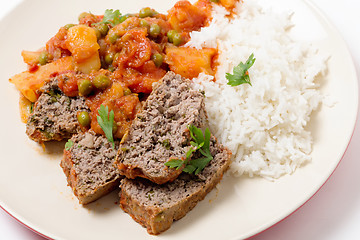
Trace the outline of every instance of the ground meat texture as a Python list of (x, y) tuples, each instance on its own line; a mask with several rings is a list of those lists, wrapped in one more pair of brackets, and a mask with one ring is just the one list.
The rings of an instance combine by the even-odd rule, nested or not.
[(191, 88), (191, 81), (169, 71), (165, 77), (156, 84), (153, 91), (146, 101), (142, 110), (137, 115), (128, 133), (124, 137), (120, 146), (117, 162), (120, 173), (131, 179), (138, 177), (146, 178), (158, 184), (162, 184), (169, 181), (173, 181), (182, 171), (182, 169), (168, 168), (164, 164), (171, 159), (185, 159), (185, 155), (189, 148), (190, 134), (188, 128), (189, 124), (201, 128), (206, 127), (206, 113), (204, 107), (204, 95), (198, 91)]
[(85, 99), (82, 97), (68, 97), (59, 89), (57, 80), (55, 77), (54, 79), (45, 84), (43, 88), (41, 89), (42, 93), (34, 105), (33, 112), (29, 117), (26, 127), (26, 133), (29, 137), (31, 139), (35, 141), (40, 142), (55, 140), (59, 141), (63, 139), (69, 138), (74, 134), (80, 132), (81, 130), (77, 117), (77, 113), (81, 111), (90, 111), (85, 103)]
[[(119, 186), (119, 181), (120, 177), (114, 164), (114, 160), (116, 155), (117, 149), (112, 147), (112, 145), (103, 135), (97, 135), (91, 131), (79, 134), (72, 137), (71, 140), (73, 144), (69, 149), (65, 149), (63, 158), (60, 164), (67, 178), (68, 183), (81, 204), (86, 204), (96, 200)], [(118, 141), (116, 145), (118, 147)]]
[[(146, 228), (149, 234), (158, 234), (170, 228), (174, 220), (178, 220), (186, 215), (186, 213), (193, 209), (199, 201), (201, 201), (220, 181), (224, 173), (230, 164), (231, 152), (218, 143), (213, 136), (210, 145), (210, 151), (214, 158), (210, 162), (198, 175), (191, 175), (183, 172), (179, 177), (172, 182), (158, 185), (145, 179), (123, 179), (120, 186), (121, 190), (120, 195), (120, 207), (132, 217), (136, 221)], [(198, 155), (193, 157), (202, 157)]]

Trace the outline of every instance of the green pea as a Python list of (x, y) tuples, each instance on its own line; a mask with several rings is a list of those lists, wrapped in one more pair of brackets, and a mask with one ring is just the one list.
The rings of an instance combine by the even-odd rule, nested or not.
[(126, 87), (125, 88), (124, 86), (123, 91), (124, 96), (130, 95), (132, 93), (130, 89)]
[(89, 95), (92, 91), (93, 87), (91, 81), (88, 79), (82, 79), (82, 80), (78, 82), (78, 88), (80, 95), (85, 96)]
[(104, 59), (107, 65), (108, 63), (108, 65), (112, 64), (114, 58), (114, 54), (113, 53), (110, 53), (106, 54)]
[(110, 86), (111, 82), (109, 78), (105, 75), (104, 74), (100, 74), (98, 75), (93, 79), (93, 83), (95, 87), (102, 90), (108, 88), (106, 87)]
[(161, 54), (157, 53), (155, 55), (154, 53), (151, 57), (151, 58), (154, 63), (156, 67), (160, 67), (162, 65), (163, 61), (163, 56)]
[(85, 12), (81, 13), (78, 17), (78, 19), (79, 21), (84, 18), (90, 15), (91, 15), (91, 14), (87, 12)]
[(142, 8), (139, 12), (139, 16), (140, 18), (151, 17), (157, 14), (158, 13), (154, 10), (148, 7), (144, 7), (146, 8)]
[(94, 28), (93, 28), (95, 32), (97, 39), (100, 39), (101, 37), (101, 33), (96, 27)]
[(108, 68), (109, 71), (111, 72), (115, 71), (115, 67), (113, 65), (109, 65)]
[(168, 41), (171, 43), (173, 42), (174, 35), (178, 33), (177, 32), (176, 30), (171, 30), (167, 32)]
[(68, 30), (69, 29), (74, 26), (76, 25), (74, 24), (67, 24), (63, 27)]
[(157, 24), (151, 24), (149, 31), (150, 36), (154, 38), (155, 38), (159, 35), (161, 31), (161, 27)]
[(176, 46), (182, 45), (183, 41), (181, 34), (179, 33), (175, 30), (171, 30), (167, 32), (168, 41), (171, 43), (172, 43)]
[(109, 29), (108, 25), (104, 23), (99, 23), (101, 24), (96, 25), (96, 29), (98, 29), (102, 36), (106, 36), (107, 32), (108, 34)]
[(41, 52), (38, 58), (39, 63), (40, 65), (44, 65), (48, 62), (49, 58), (48, 60), (48, 53), (46, 51), (42, 51), (44, 52)]
[(78, 122), (84, 127), (86, 127), (90, 125), (91, 121), (89, 113), (85, 111), (83, 111), (78, 114), (77, 115)]
[(112, 33), (109, 37), (109, 39), (110, 43), (114, 44), (117, 40), (119, 37), (117, 34), (118, 33)]
[(182, 44), (183, 42), (183, 41), (182, 37), (180, 33), (175, 33), (173, 37), (172, 42), (175, 46), (178, 46)]
[(149, 28), (149, 26), (150, 26), (148, 21), (144, 19), (141, 19), (139, 25), (140, 27), (144, 27)]

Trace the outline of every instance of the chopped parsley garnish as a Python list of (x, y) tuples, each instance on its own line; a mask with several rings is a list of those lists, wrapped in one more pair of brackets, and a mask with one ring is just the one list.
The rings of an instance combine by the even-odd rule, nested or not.
[(112, 9), (106, 9), (102, 20), (100, 23), (110, 24), (113, 27), (118, 24), (121, 23), (121, 18), (122, 16), (119, 10), (115, 10), (115, 11)]
[[(211, 133), (207, 127), (204, 134), (202, 130), (192, 125), (188, 126), (188, 127), (191, 136), (194, 141), (190, 142), (191, 146), (189, 150), (187, 151), (185, 160), (177, 159), (172, 159), (165, 163), (167, 167), (179, 169), (183, 166), (185, 166), (182, 171), (192, 174), (194, 173), (195, 175), (201, 172), (205, 167), (213, 158), (210, 152), (210, 141)], [(200, 152), (204, 157), (196, 159), (191, 159), (192, 154), (197, 151)]]
[(154, 192), (155, 191), (151, 190), (149, 191), (148, 191), (146, 195), (149, 200), (153, 200), (152, 199), (154, 196)]
[(161, 142), (162, 144), (167, 150), (170, 149), (171, 145), (170, 144), (169, 139), (165, 139), (165, 140)]
[(104, 132), (109, 142), (112, 143), (112, 146), (114, 149), (115, 145), (113, 137), (113, 131), (114, 117), (114, 113), (112, 109), (109, 114), (108, 107), (101, 104), (99, 111), (98, 109), (98, 114), (97, 119), (98, 123)]
[(30, 113), (33, 113), (34, 108), (34, 104), (35, 103), (31, 102), (30, 109)]
[(233, 69), (233, 74), (227, 73), (226, 74), (226, 78), (228, 79), (228, 83), (226, 84), (233, 86), (237, 86), (242, 84), (247, 83), (250, 85), (251, 85), (250, 78), (248, 72), (249, 68), (253, 65), (256, 59), (255, 57), (254, 59), (254, 54), (252, 53), (247, 60), (245, 64), (241, 62), (236, 66)]
[(74, 143), (70, 138), (66, 143), (65, 146), (65, 150), (68, 150), (66, 151), (70, 150), (71, 146), (72, 147)]

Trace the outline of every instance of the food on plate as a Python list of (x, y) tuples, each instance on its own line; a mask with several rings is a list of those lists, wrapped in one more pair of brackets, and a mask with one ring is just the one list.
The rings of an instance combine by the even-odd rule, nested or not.
[[(227, 169), (230, 163), (231, 152), (225, 148), (213, 137), (210, 139), (210, 151), (213, 158), (205, 168), (197, 175), (185, 173), (180, 174), (174, 181), (159, 185), (145, 179), (129, 179), (125, 178), (121, 180), (120, 203), (121, 208), (126, 212), (136, 221), (146, 228), (149, 234), (158, 234), (170, 228), (174, 220), (178, 220), (185, 216), (200, 201), (219, 183), (224, 173)], [(197, 153), (193, 158), (201, 157), (201, 154)]]
[(54, 78), (45, 84), (41, 89), (41, 94), (33, 106), (31, 113), (27, 120), (26, 129), (26, 133), (29, 137), (31, 139), (37, 142), (42, 142), (54, 140), (59, 140), (70, 138), (74, 134), (81, 132), (81, 125), (78, 120), (77, 114), (83, 112), (88, 113), (90, 110), (86, 104), (84, 97), (79, 96), (75, 97), (68, 97), (61, 91), (58, 85), (59, 79), (61, 77), (67, 77), (65, 75)]
[(189, 148), (191, 138), (188, 126), (191, 125), (201, 128), (206, 128), (206, 113), (204, 109), (204, 95), (200, 92), (191, 88), (191, 81), (180, 76), (172, 72), (168, 72), (154, 87), (152, 92), (145, 102), (143, 107), (134, 120), (130, 129), (121, 142), (117, 162), (120, 174), (124, 175), (128, 178), (142, 177), (150, 180), (158, 184), (162, 184), (166, 182), (175, 180), (182, 171), (184, 166), (177, 169), (173, 168), (167, 168), (164, 164), (172, 159), (184, 158)]
[(75, 135), (68, 141), (65, 147), (63, 159), (62, 159), (60, 164), (67, 178), (68, 183), (81, 204), (87, 204), (94, 201), (115, 189), (118, 188), (120, 177), (114, 165), (114, 162), (118, 146), (118, 141), (114, 149), (105, 136), (95, 134), (92, 130)]
[(118, 187), (120, 179), (120, 206), (152, 234), (158, 234), (170, 228), (173, 221), (183, 217), (218, 184), (228, 167), (233, 176), (245, 175), (262, 177), (272, 180), (291, 173), (311, 160), (312, 136), (307, 128), (312, 114), (321, 104), (323, 97), (319, 90), (320, 83), (316, 79), (326, 70), (326, 58), (318, 53), (314, 47), (294, 41), (291, 35), (291, 14), (280, 14), (262, 8), (256, 0), (200, 0), (193, 4), (187, 1), (179, 1), (165, 15), (147, 6), (134, 14), (121, 14), (119, 10), (107, 9), (103, 15), (80, 13), (78, 24), (66, 24), (38, 52), (23, 51), (22, 56), (29, 69), (9, 79), (20, 92), (20, 104), (22, 120), (27, 122), (27, 133), (31, 139), (40, 143), (53, 140), (71, 139), (66, 143), (61, 165), (71, 188), (81, 204), (88, 204)]

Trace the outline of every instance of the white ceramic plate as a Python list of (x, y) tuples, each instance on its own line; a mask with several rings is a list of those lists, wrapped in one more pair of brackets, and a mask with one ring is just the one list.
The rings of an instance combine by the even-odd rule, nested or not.
[[(76, 1), (68, 0), (58, 1), (26, 0), (0, 23), (0, 66), (2, 66), (0, 88), (1, 124), (0, 157), (0, 205), (13, 216), (31, 228), (48, 237), (58, 239), (156, 239), (147, 234), (145, 230), (120, 209), (116, 203), (118, 199), (115, 192), (85, 207), (80, 206), (67, 185), (65, 177), (59, 165), (63, 144), (47, 144), (45, 153), (40, 146), (29, 140), (25, 134), (25, 125), (21, 123), (18, 111), (18, 94), (14, 87), (7, 81), (9, 77), (26, 69), (20, 56), (21, 50), (36, 50), (45, 44), (47, 40), (55, 34), (60, 26), (76, 21), (78, 14), (84, 11), (90, 11), (96, 14), (102, 14), (106, 8), (120, 9), (122, 13), (137, 12), (141, 7), (150, 6), (164, 13), (176, 1), (160, 0), (148, 1), (144, 0), (128, 1), (111, 0), (93, 1), (80, 0)], [(294, 34), (300, 40), (307, 40), (318, 46), (321, 52), (330, 55), (328, 76), (323, 81), (321, 91), (329, 96), (337, 102), (333, 108), (324, 106), (313, 116), (309, 127), (314, 137), (313, 162), (298, 170), (293, 174), (272, 182), (259, 178), (234, 178), (226, 176), (223, 180), (219, 189), (213, 191), (192, 211), (179, 221), (175, 222), (169, 230), (157, 237), (157, 239), (236, 239), (249, 237), (269, 227), (289, 215), (307, 201), (324, 184), (336, 167), (344, 154), (353, 132), (358, 106), (358, 92), (357, 80), (353, 64), (347, 48), (339, 34), (320, 12), (309, 1), (297, 0), (274, 0), (266, 4), (280, 10), (289, 9), (294, 11)]]

